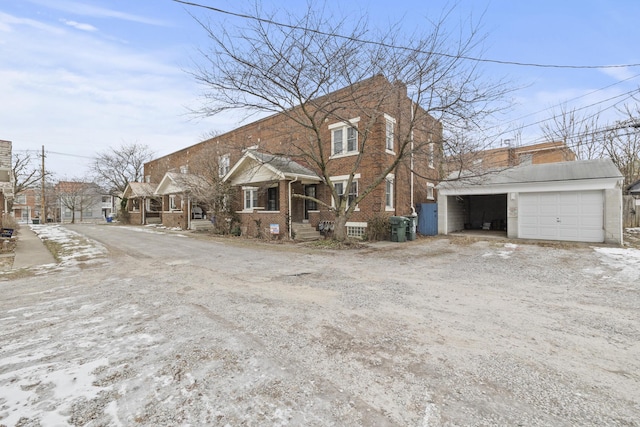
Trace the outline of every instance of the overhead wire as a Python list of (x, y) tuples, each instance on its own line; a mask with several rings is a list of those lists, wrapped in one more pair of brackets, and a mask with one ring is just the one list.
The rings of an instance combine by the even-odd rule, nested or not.
[(321, 35), (339, 38), (352, 41), (400, 50), (405, 50), (417, 53), (431, 54), (454, 59), (463, 59), (478, 62), (527, 67), (568, 69), (608, 69), (623, 68), (640, 67), (640, 63), (599, 65), (575, 65), (549, 64), (492, 59), (461, 55), (454, 55), (441, 52), (433, 52), (420, 49), (396, 45), (379, 41), (367, 40), (361, 38), (339, 34), (331, 33), (320, 30), (297, 25), (283, 23), (274, 20), (226, 10), (220, 8), (184, 0), (171, 0), (184, 5), (206, 9), (218, 13), (256, 21), (268, 24), (295, 30), (301, 30)]
[[(562, 69), (609, 69), (639, 67), (640, 63), (597, 65), (549, 64), (503, 60), (454, 55), (441, 52), (434, 52), (377, 41), (370, 40), (328, 32), (312, 28), (275, 21), (275, 20), (227, 10), (190, 1), (182, 0), (172, 0), (175, 2), (188, 6), (206, 9), (218, 13), (295, 30), (300, 30), (337, 38), (394, 49), (403, 50), (419, 53), (431, 54), (449, 58), (469, 60), (474, 62), (527, 67)], [(640, 77), (640, 73), (635, 75), (560, 103), (549, 108), (554, 108), (566, 103), (571, 102), (634, 79)], [(581, 111), (624, 96), (624, 100), (631, 98), (636, 94), (640, 92), (640, 88), (618, 95), (572, 110), (573, 111)], [(519, 129), (527, 128), (553, 120), (559, 116), (553, 115), (552, 117), (520, 126)], [(506, 126), (519, 120), (539, 114), (546, 110), (536, 111), (506, 122)], [(617, 105), (623, 101), (619, 101), (604, 109), (584, 118), (584, 120), (592, 118)], [(610, 126), (603, 129), (592, 132), (592, 134), (612, 131)], [(504, 132), (494, 135), (491, 139), (496, 139), (511, 132)], [(505, 125), (494, 125), (487, 130), (494, 129)]]

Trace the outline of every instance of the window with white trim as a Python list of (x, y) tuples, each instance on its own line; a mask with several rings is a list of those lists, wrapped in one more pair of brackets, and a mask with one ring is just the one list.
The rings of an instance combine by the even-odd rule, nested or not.
[(433, 200), (435, 199), (434, 195), (435, 185), (432, 183), (428, 182), (427, 185), (427, 199), (429, 200)]
[(230, 166), (230, 157), (229, 153), (219, 157), (219, 177), (223, 177), (229, 172)]
[(180, 173), (183, 174), (187, 174), (188, 172), (188, 165), (183, 165), (181, 166), (180, 167)]
[(27, 201), (26, 196), (25, 194), (18, 194), (16, 197), (15, 195), (14, 204), (26, 204)]
[(385, 121), (385, 147), (387, 151), (392, 152), (394, 151), (394, 146), (395, 126), (396, 120), (384, 113)]
[(169, 195), (169, 210), (177, 210), (176, 197), (175, 195)]
[[(353, 204), (358, 195), (358, 179), (360, 178), (360, 174), (355, 174), (351, 186), (346, 192), (349, 175), (336, 177), (332, 177), (331, 180), (333, 183), (337, 193), (340, 197), (346, 196), (347, 208)], [(332, 204), (335, 208), (335, 201), (332, 201)], [(358, 209), (356, 205), (356, 210)]]
[(434, 162), (435, 152), (434, 143), (429, 143), (428, 146), (428, 167), (432, 169), (436, 166), (434, 166)]
[(385, 206), (386, 210), (393, 210), (394, 206), (394, 175), (388, 175), (385, 180)]
[(244, 210), (251, 210), (255, 209), (258, 205), (258, 187), (243, 187), (244, 195)]
[(359, 149), (358, 138), (358, 131), (356, 125), (359, 122), (360, 118), (350, 119), (348, 123), (343, 122), (334, 124), (329, 126), (331, 132), (332, 156), (348, 155), (357, 153)]

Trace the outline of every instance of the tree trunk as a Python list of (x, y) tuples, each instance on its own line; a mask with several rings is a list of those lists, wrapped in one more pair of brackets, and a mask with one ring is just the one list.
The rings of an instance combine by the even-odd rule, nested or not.
[(347, 218), (344, 213), (340, 214), (336, 214), (335, 221), (334, 233), (333, 235), (335, 240), (339, 241), (343, 241), (347, 239), (346, 226)]

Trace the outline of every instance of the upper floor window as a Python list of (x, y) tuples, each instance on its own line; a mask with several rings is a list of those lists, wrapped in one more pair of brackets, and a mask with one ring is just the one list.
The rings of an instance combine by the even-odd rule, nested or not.
[(428, 167), (433, 169), (435, 167), (434, 164), (435, 151), (434, 147), (434, 143), (429, 143), (428, 146)]
[(223, 177), (229, 172), (230, 168), (230, 156), (231, 155), (227, 154), (219, 157), (219, 177)]
[(331, 132), (332, 154), (334, 156), (353, 154), (357, 153), (359, 149), (358, 138), (358, 131), (356, 126), (360, 119), (358, 118), (350, 119), (348, 123), (342, 122), (328, 126)]
[(24, 194), (20, 194), (16, 196), (15, 199), (14, 203), (17, 204), (26, 204), (26, 195)]
[(180, 173), (183, 174), (187, 174), (188, 172), (188, 165), (183, 165), (181, 166), (180, 167)]
[(393, 152), (394, 150), (395, 125), (396, 120), (386, 114), (384, 115), (386, 124), (385, 131), (385, 147), (387, 151)]

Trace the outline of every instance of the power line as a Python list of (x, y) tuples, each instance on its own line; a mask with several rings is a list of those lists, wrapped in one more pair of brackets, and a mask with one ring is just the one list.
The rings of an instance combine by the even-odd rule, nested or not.
[(356, 37), (330, 33), (321, 30), (295, 25), (283, 23), (269, 19), (226, 10), (193, 2), (182, 0), (173, 0), (174, 2), (189, 6), (206, 9), (215, 12), (245, 19), (253, 20), (268, 24), (286, 28), (305, 31), (321, 35), (339, 38), (351, 41), (394, 49), (439, 56), (454, 59), (463, 59), (478, 62), (527, 67), (563, 69), (612, 69), (619, 68), (640, 67), (640, 63), (603, 65), (572, 65), (550, 64), (534, 63), (481, 58), (461, 55), (455, 55), (439, 52), (432, 52), (404, 46), (399, 46), (383, 42), (361, 39)]
[(57, 152), (53, 151), (48, 151), (47, 149), (46, 153), (59, 155), (71, 157), (82, 158), (87, 159), (94, 160), (97, 158), (95, 157), (83, 156), (81, 155), (66, 153)]

